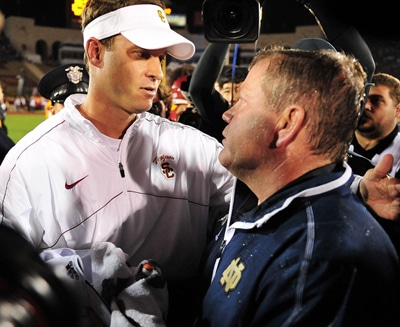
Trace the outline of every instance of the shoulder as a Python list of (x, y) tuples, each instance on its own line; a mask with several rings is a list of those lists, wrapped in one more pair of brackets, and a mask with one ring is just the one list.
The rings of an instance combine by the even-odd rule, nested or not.
[(26, 134), (10, 149), (8, 156), (12, 157), (11, 161), (12, 160), (22, 159), (25, 155), (21, 156), (23, 154), (28, 154), (28, 159), (32, 155), (36, 157), (41, 156), (39, 154), (49, 150), (49, 148), (46, 144), (49, 140), (54, 138), (55, 132), (59, 127), (63, 125), (64, 121), (61, 117), (56, 117), (56, 115), (49, 118), (42, 122), (38, 125), (32, 130)]
[(177, 122), (174, 122), (156, 115), (147, 112), (142, 114), (141, 114), (137, 123), (138, 127), (142, 127), (146, 126), (145, 130), (163, 137), (170, 137), (180, 143), (185, 143), (186, 145), (194, 140), (202, 142), (215, 146), (222, 149), (222, 144), (218, 140), (211, 136), (194, 127)]

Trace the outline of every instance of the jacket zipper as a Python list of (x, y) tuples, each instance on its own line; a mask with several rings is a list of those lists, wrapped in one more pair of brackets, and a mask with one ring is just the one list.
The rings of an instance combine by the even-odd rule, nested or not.
[(118, 166), (119, 166), (119, 169), (121, 177), (124, 178), (125, 176), (124, 168), (122, 163), (120, 162)]

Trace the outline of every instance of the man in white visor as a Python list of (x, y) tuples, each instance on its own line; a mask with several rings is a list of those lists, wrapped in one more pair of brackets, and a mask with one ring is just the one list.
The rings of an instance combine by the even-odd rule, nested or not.
[(223, 146), (214, 139), (191, 127), (167, 120), (147, 112), (151, 107), (163, 74), (162, 63), (167, 54), (181, 60), (188, 60), (195, 52), (194, 44), (170, 28), (160, 0), (138, 1), (88, 0), (82, 16), (82, 25), (86, 63), (90, 80), (87, 94), (73, 94), (65, 100), (63, 110), (43, 123), (21, 140), (3, 164), (0, 174), (1, 221), (8, 221), (40, 251), (67, 248), (74, 250), (90, 248), (98, 242), (110, 242), (127, 254), (128, 264), (136, 268), (142, 260), (153, 259), (158, 263), (167, 282), (169, 295), (168, 326), (187, 326), (194, 295), (198, 283), (196, 279), (201, 255), (206, 245), (209, 225), (209, 210), (224, 212), (228, 209), (230, 193), (234, 178), (219, 163), (218, 156)]

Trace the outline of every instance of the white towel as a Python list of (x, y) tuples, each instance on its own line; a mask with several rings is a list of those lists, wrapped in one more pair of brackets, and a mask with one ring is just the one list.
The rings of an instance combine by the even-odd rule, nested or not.
[(66, 275), (84, 287), (87, 299), (85, 301), (91, 313), (83, 318), (86, 322), (94, 314), (104, 325), (114, 327), (136, 326), (149, 327), (164, 327), (168, 308), (168, 294), (167, 287), (160, 268), (154, 260), (144, 260), (136, 267), (129, 267), (126, 261), (127, 257), (123, 250), (108, 242), (93, 243), (91, 249), (85, 250), (74, 250), (66, 248), (43, 251), (39, 256), (51, 266), (64, 266)]

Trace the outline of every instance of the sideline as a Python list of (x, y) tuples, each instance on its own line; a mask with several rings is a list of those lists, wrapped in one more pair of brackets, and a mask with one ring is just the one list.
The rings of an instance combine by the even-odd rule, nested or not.
[(26, 111), (8, 111), (7, 109), (7, 116), (16, 115), (45, 115), (45, 110), (36, 110), (32, 112)]

